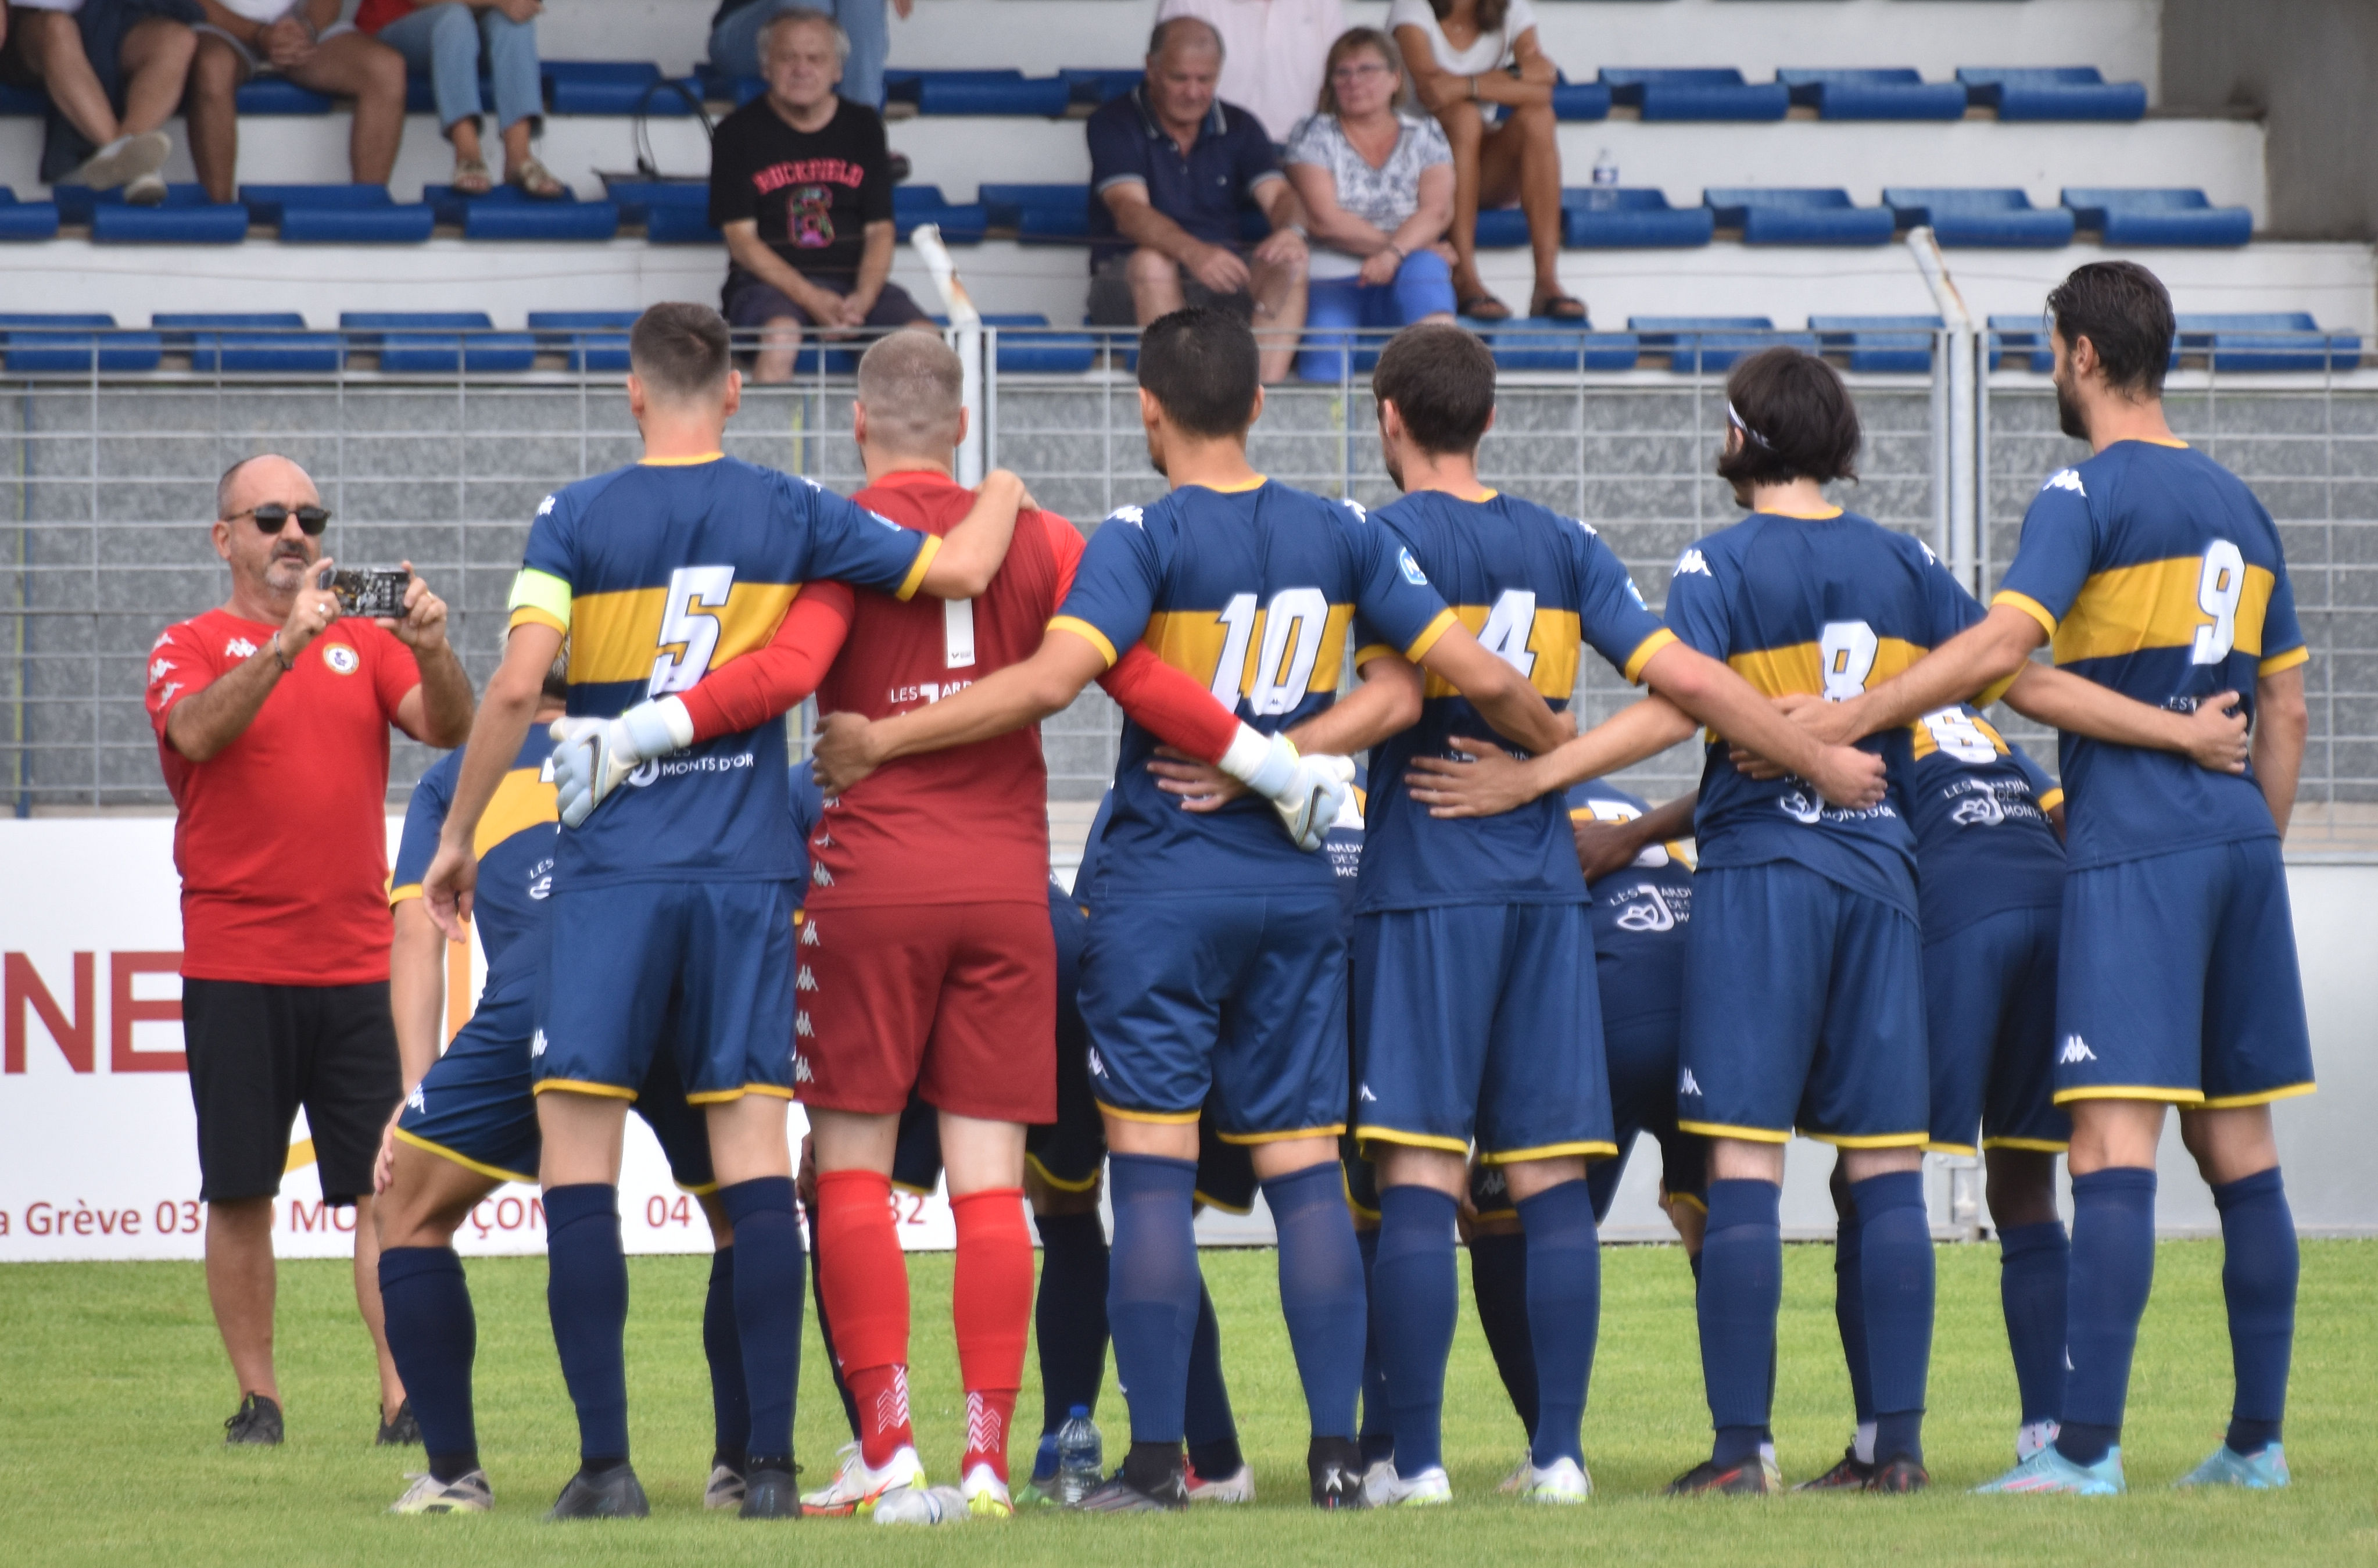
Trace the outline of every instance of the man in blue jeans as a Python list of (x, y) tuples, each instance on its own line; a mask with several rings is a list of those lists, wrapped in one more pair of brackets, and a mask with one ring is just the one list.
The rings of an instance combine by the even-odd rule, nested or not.
[[(721, 71), (742, 78), (764, 75), (760, 58), (760, 33), (769, 19), (787, 10), (808, 10), (832, 17), (849, 40), (840, 95), (879, 111), (883, 105), (883, 73), (888, 52), (887, 0), (723, 0), (713, 19), (709, 48), (710, 62)], [(911, 15), (915, 0), (888, 0), (904, 20)]]

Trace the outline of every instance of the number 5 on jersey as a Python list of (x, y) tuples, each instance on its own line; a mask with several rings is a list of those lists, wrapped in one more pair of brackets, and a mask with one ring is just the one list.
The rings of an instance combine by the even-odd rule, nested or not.
[(691, 689), (707, 670), (720, 638), (719, 614), (728, 604), (735, 571), (731, 565), (682, 567), (672, 573), (667, 588), (658, 637), (658, 647), (647, 686), (649, 699)]

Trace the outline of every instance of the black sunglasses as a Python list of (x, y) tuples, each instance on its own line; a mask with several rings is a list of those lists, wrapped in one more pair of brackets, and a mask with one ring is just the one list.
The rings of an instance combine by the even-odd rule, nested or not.
[(318, 505), (302, 505), (294, 509), (279, 502), (269, 502), (229, 514), (223, 521), (232, 521), (244, 516), (252, 517), (260, 531), (270, 536), (282, 532), (290, 517), (295, 516), (304, 534), (309, 537), (319, 537), (324, 531), (331, 514), (330, 511)]

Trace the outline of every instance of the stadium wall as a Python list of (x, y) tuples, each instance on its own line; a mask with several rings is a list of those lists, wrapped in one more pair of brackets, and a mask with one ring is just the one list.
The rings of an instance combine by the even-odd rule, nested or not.
[(2264, 224), (2273, 237), (2294, 239), (2368, 239), (2378, 236), (2378, 109), (2369, 87), (2378, 77), (2378, 10), (2362, 0), (2166, 0), (2162, 27), (2161, 98), (2167, 112), (2192, 115), (2250, 114), (2265, 119), (2268, 206)]

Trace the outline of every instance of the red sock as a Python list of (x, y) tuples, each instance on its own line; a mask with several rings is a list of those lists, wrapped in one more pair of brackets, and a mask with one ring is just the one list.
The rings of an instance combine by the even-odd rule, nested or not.
[(842, 1374), (859, 1408), (862, 1458), (871, 1466), (882, 1466), (903, 1445), (913, 1444), (905, 1377), (909, 1334), (909, 1295), (905, 1262), (892, 1216), (889, 1177), (868, 1170), (846, 1170), (820, 1174), (816, 1226), (819, 1282)]
[(989, 1464), (1003, 1483), (1008, 1478), (1007, 1435), (1021, 1381), (1033, 1304), (1033, 1260), (1031, 1242), (1025, 1224), (1022, 1188), (980, 1190), (951, 1200), (956, 1234), (953, 1310), (962, 1381), (967, 1394), (967, 1446), (960, 1473), (966, 1475), (979, 1464)]

